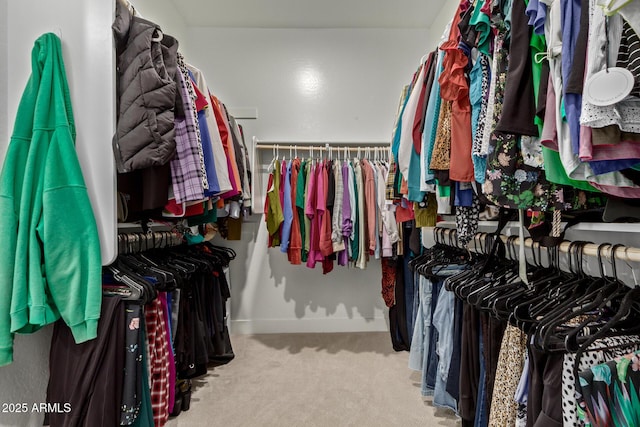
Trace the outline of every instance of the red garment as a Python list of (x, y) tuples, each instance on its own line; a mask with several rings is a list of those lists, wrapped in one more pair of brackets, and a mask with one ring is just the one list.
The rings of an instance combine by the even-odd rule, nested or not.
[(198, 112), (203, 110), (208, 106), (208, 102), (206, 97), (205, 96), (198, 88), (195, 81), (193, 80), (192, 79), (192, 84), (195, 94), (196, 94), (195, 105)]
[(458, 48), (460, 37), (460, 31), (458, 25), (461, 19), (463, 4), (461, 3), (457, 10), (452, 23), (448, 40), (441, 45), (440, 49), (444, 52), (444, 56), (442, 65), (443, 69), (438, 81), (440, 85), (441, 98), (444, 100), (453, 101), (468, 95), (469, 88), (464, 71), (468, 63), (468, 57)]
[(469, 85), (464, 71), (469, 62), (469, 58), (458, 48), (460, 37), (460, 31), (458, 25), (461, 19), (461, 15), (465, 9), (465, 5), (463, 1), (456, 12), (451, 28), (448, 40), (440, 48), (445, 52), (443, 62), (443, 71), (439, 79), (442, 100), (452, 101), (451, 124), (450, 179), (459, 182), (474, 182), (474, 168), (471, 154), (472, 144), (471, 121), (471, 110), (469, 98)]
[(165, 326), (167, 349), (167, 358), (168, 362), (167, 365), (169, 372), (169, 387), (168, 385), (169, 394), (168, 407), (170, 413), (175, 403), (176, 375), (176, 366), (173, 352), (171, 349), (171, 332), (169, 326), (169, 316), (170, 316), (167, 299), (167, 296), (165, 292), (159, 292), (157, 298), (160, 299), (162, 306), (162, 318), (166, 327)]
[(182, 203), (178, 204), (174, 198), (168, 200), (167, 204), (165, 205), (164, 210), (171, 214), (175, 217), (184, 217), (186, 204)]
[(404, 195), (408, 195), (408, 183), (404, 176), (403, 178), (402, 176), (400, 191), (400, 194)]
[(433, 54), (430, 54), (424, 67), (425, 76), (422, 87), (420, 89), (420, 93), (413, 125), (413, 142), (414, 148), (417, 154), (421, 154), (422, 135), (424, 126), (425, 114), (426, 111), (425, 106), (428, 80), (427, 75), (431, 66), (431, 63), (433, 59)]
[(145, 307), (145, 321), (147, 334), (149, 359), (152, 409), (154, 418), (154, 423), (156, 427), (164, 426), (168, 420), (169, 416), (169, 392), (168, 345), (166, 339), (166, 325), (162, 313), (162, 303), (160, 299), (156, 298)]
[(292, 161), (291, 174), (291, 197), (293, 216), (289, 246), (287, 251), (289, 262), (294, 265), (298, 265), (302, 263), (301, 253), (302, 247), (302, 241), (300, 224), (300, 220), (297, 211), (296, 201), (297, 197), (297, 184), (298, 176), (300, 172), (301, 164), (300, 160), (297, 158)]
[(334, 260), (329, 257), (325, 257), (323, 261), (323, 274), (327, 274), (333, 271), (334, 265)]
[(224, 108), (217, 98), (210, 94), (211, 108), (211, 112), (215, 118), (219, 133), (222, 141), (222, 145), (225, 152), (227, 163), (228, 174), (232, 186), (232, 190), (219, 196), (223, 199), (227, 199), (241, 194), (242, 186), (242, 182), (237, 165), (237, 160), (235, 156), (235, 150)]
[(191, 205), (187, 206), (187, 210), (184, 212), (184, 216), (187, 217), (189, 216), (204, 215), (204, 204), (205, 203), (201, 202), (194, 205)]
[(382, 276), (382, 289), (381, 293), (386, 306), (390, 308), (395, 305), (395, 296), (396, 274), (396, 270), (395, 261), (389, 258), (381, 258)]
[(414, 213), (412, 205), (414, 204), (410, 203), (409, 202), (408, 207), (398, 206), (396, 208), (396, 220), (399, 224), (400, 223), (406, 222), (414, 219)]
[(205, 203), (201, 202), (199, 203), (187, 206), (185, 213), (185, 217), (195, 216), (204, 214), (204, 204)]
[(488, 16), (491, 16), (491, 14), (492, 0), (485, 0), (483, 6), (482, 4), (481, 12)]
[[(317, 200), (322, 207), (322, 212), (320, 228), (319, 250), (323, 257), (329, 257), (333, 252), (333, 246), (331, 234), (332, 230), (331, 217), (329, 213), (326, 209), (326, 207), (328, 196), (328, 173), (327, 164), (326, 162), (321, 165), (321, 177), (323, 186), (323, 193), (317, 195), (322, 197)], [(323, 266), (323, 272), (324, 270), (324, 264)]]
[(219, 103), (219, 100), (214, 96), (210, 94), (210, 98), (212, 107), (212, 111), (216, 120), (218, 127), (219, 134), (223, 144), (227, 144), (230, 137), (230, 131), (228, 127), (228, 123), (226, 119), (223, 115), (223, 113)]
[(470, 103), (468, 97), (453, 102), (451, 113), (451, 146), (450, 169), (449, 175), (451, 180), (461, 182), (471, 182), (475, 181), (474, 168), (471, 154), (472, 150), (471, 111)]

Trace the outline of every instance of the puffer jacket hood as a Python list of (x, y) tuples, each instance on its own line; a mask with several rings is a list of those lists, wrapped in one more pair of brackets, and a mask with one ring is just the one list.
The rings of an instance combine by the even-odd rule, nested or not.
[(158, 25), (133, 14), (122, 0), (117, 0), (116, 5), (116, 17), (112, 27), (116, 43), (117, 63), (117, 104), (118, 112), (116, 133), (114, 137), (113, 145), (118, 171), (122, 173), (154, 166), (163, 165), (173, 158), (175, 151), (174, 110), (177, 93), (175, 74), (177, 70), (177, 58), (178, 42), (175, 38), (163, 33)]

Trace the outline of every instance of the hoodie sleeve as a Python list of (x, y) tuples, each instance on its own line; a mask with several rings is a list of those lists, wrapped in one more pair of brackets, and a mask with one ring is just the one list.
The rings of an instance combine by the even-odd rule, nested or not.
[[(6, 365), (12, 362), (13, 358), (13, 335), (11, 332), (11, 319), (10, 312), (13, 278), (13, 265), (15, 260), (16, 248), (16, 232), (18, 222), (15, 207), (15, 198), (10, 194), (6, 194), (4, 190), (0, 196), (0, 208), (4, 213), (0, 225), (0, 234), (5, 237), (2, 257), (0, 257), (0, 366)], [(5, 167), (0, 182), (5, 183), (6, 168)], [(8, 156), (7, 160), (12, 160)]]
[(43, 213), (39, 229), (44, 249), (44, 268), (51, 297), (62, 318), (70, 328), (77, 343), (83, 342), (96, 337), (101, 304), (101, 258), (99, 238), (95, 219), (73, 143), (69, 133), (63, 128), (57, 130), (52, 139), (47, 158), (45, 173), (45, 184), (43, 198)]
[(0, 178), (0, 211), (4, 213), (0, 218), (0, 234), (3, 238), (3, 245), (0, 258), (0, 366), (7, 365), (13, 361), (13, 333), (11, 333), (11, 308), (16, 256), (19, 205), (20, 198), (32, 131), (36, 97), (40, 83), (39, 48), (36, 44), (32, 52), (32, 72), (21, 99), (16, 116), (12, 137), (7, 150)]
[(47, 127), (51, 134), (45, 161), (42, 200), (42, 214), (36, 229), (42, 242), (43, 266), (47, 294), (64, 321), (70, 328), (77, 344), (96, 337), (102, 299), (101, 282), (101, 257), (99, 236), (95, 219), (75, 147), (75, 128), (69, 90), (59, 44), (56, 59), (56, 69), (53, 80), (51, 110), (55, 115), (56, 127)]

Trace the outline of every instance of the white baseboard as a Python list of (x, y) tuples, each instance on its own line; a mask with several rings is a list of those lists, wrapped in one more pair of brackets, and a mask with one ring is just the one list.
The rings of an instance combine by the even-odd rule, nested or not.
[(283, 333), (321, 333), (344, 332), (384, 332), (389, 331), (388, 320), (384, 317), (370, 319), (358, 318), (341, 318), (335, 319), (331, 318), (289, 319), (269, 319), (231, 320), (230, 331), (234, 334), (260, 334)]

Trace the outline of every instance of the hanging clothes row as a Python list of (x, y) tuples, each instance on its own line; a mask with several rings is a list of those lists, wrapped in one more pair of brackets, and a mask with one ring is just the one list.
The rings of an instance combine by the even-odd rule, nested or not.
[(637, 302), (640, 289), (627, 287), (617, 278), (616, 257), (626, 249), (620, 245), (600, 245), (597, 258), (600, 268), (600, 277), (589, 277), (583, 269), (585, 242), (571, 242), (567, 251), (568, 271), (560, 270), (560, 251), (556, 248), (547, 249), (546, 257), (535, 251), (528, 267), (528, 285), (519, 276), (518, 250), (513, 236), (506, 243), (496, 234), (485, 235), (480, 241), (478, 254), (464, 249), (447, 230), (435, 228), (434, 234), (436, 245), (411, 262), (411, 269), (419, 277), (413, 316), (415, 323), (411, 343), (409, 368), (422, 372), (422, 394), (433, 396), (434, 405), (450, 408), (458, 413), (464, 425), (487, 426), (594, 426), (633, 425), (640, 414), (638, 407), (633, 404), (637, 391), (630, 381), (636, 378), (633, 362), (638, 361), (640, 306)]
[[(571, 211), (603, 206), (607, 197), (640, 198), (640, 182), (636, 170), (640, 164), (639, 135), (640, 79), (637, 1), (626, 2), (614, 11), (604, 11), (607, 2), (586, 1), (462, 0), (449, 26), (445, 29), (438, 47), (427, 55), (402, 93), (394, 127), (392, 153), (405, 187), (397, 196), (415, 202), (424, 202), (430, 193), (438, 197), (438, 213), (455, 213), (461, 233), (467, 226), (467, 237), (472, 236), (483, 206), (490, 205), (528, 210), (535, 224), (545, 223), (545, 211)], [(614, 218), (639, 215), (627, 211)], [(606, 79), (613, 76), (617, 85)]]
[(235, 257), (233, 250), (204, 244), (156, 249), (119, 256), (114, 264), (104, 268), (102, 285), (103, 303), (96, 339), (76, 346), (69, 328), (61, 322), (55, 324), (50, 355), (50, 375), (46, 402), (68, 402), (74, 409), (69, 413), (49, 413), (47, 421), (51, 426), (86, 425), (105, 426), (163, 426), (170, 417), (190, 408), (191, 379), (206, 374), (209, 367), (230, 362), (234, 357), (227, 327), (226, 302), (231, 295), (224, 270)]
[[(362, 148), (345, 146), (316, 150), (321, 156), (314, 158), (314, 147), (299, 147), (310, 151), (310, 158), (306, 159), (297, 156), (288, 160), (279, 158), (273, 144), (274, 157), (268, 168), (269, 174), (264, 210), (269, 239), (268, 247), (280, 247), (281, 252), (286, 253), (291, 264), (298, 265), (304, 262), (310, 269), (321, 263), (325, 274), (333, 270), (335, 261), (341, 266), (352, 265), (363, 270), (371, 258), (390, 257), (398, 253), (398, 243), (400, 236), (398, 229), (399, 213), (394, 207), (385, 203), (384, 193), (389, 171), (386, 158), (387, 151), (377, 151), (378, 147)], [(348, 152), (358, 150), (365, 158), (350, 157)], [(297, 150), (297, 145), (288, 146)]]
[(189, 226), (216, 222), (219, 216), (240, 220), (242, 211), (251, 209), (251, 173), (250, 162), (242, 128), (228, 112), (226, 106), (213, 94), (202, 71), (188, 63), (178, 49), (178, 41), (161, 30), (160, 26), (141, 17), (123, 0), (118, 0), (113, 28), (116, 43), (118, 91), (117, 96), (117, 128), (113, 143), (118, 172), (119, 210), (119, 222), (155, 218), (188, 218)]

